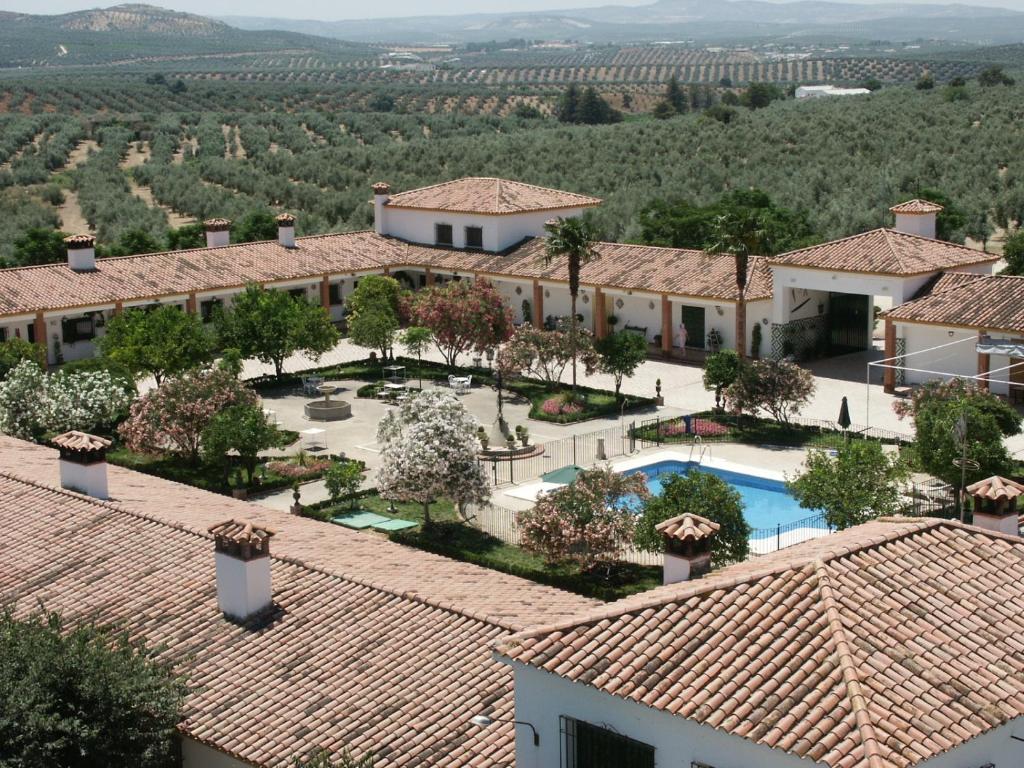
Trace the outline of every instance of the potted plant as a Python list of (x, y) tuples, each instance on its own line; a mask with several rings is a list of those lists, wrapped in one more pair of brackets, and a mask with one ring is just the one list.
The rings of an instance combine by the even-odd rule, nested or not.
[(664, 399), (661, 393), (662, 391), (662, 383), (659, 377), (656, 381), (656, 395), (655, 399), (656, 405), (660, 406), (664, 406)]
[(507, 447), (509, 451), (515, 450), (516, 446), (516, 438), (512, 435), (507, 436)]
[(477, 432), (477, 436), (481, 444), (481, 448), (483, 451), (487, 451), (489, 443), (489, 439), (487, 434), (483, 426), (479, 426)]
[(607, 322), (609, 327), (614, 330), (615, 326), (618, 324), (619, 320), (618, 316), (614, 314), (610, 314), (607, 318)]
[(529, 434), (528, 430), (525, 426), (521, 426), (517, 428), (517, 435), (523, 447), (528, 447), (529, 443)]
[(235, 499), (244, 500), (247, 498), (247, 489), (244, 484), (241, 469), (237, 467), (234, 473), (234, 483), (232, 489), (232, 495)]

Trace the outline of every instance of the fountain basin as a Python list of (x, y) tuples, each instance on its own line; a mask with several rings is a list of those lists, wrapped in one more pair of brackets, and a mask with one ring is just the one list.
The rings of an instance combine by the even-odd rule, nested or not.
[(350, 418), (352, 414), (352, 408), (350, 403), (342, 400), (318, 400), (307, 403), (304, 407), (306, 418), (317, 421), (335, 421)]

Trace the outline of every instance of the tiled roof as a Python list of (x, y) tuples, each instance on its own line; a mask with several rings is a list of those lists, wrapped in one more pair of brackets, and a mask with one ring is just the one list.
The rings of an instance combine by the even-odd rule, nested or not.
[(934, 294), (955, 289), (973, 281), (985, 279), (985, 275), (963, 272), (941, 272), (928, 280), (913, 296), (911, 300)]
[(918, 199), (914, 199), (890, 207), (890, 212), (901, 214), (928, 214), (941, 212), (944, 208), (940, 205), (926, 200)]
[(204, 248), (97, 260), (94, 272), (75, 272), (62, 263), (0, 270), (0, 315), (79, 307), (236, 287), (251, 282), (270, 282), (371, 269), (393, 260), (398, 243), (370, 232), (351, 233), (297, 238), (295, 248), (284, 248), (276, 240), (227, 246), (214, 249)]
[[(470, 725), (470, 717), (484, 711), (498, 721), (512, 716), (512, 673), (491, 656), (490, 645), (514, 628), (595, 608), (597, 602), (360, 534), (110, 466), (111, 503), (100, 502), (0, 473), (0, 527), (4, 531), (3, 566), (0, 570), (0, 605), (15, 602), (22, 613), (35, 609), (39, 601), (70, 619), (94, 618), (144, 637), (185, 673), (191, 685), (182, 728), (188, 735), (254, 765), (282, 766), (314, 747), (376, 754), (376, 766), (507, 766), (513, 763), (513, 727), (503, 722), (484, 729)], [(213, 539), (204, 529), (228, 517), (254, 521), (257, 531), (271, 524), (276, 532), (271, 565), (275, 610), (253, 627), (225, 621), (218, 608)], [(0, 465), (44, 483), (55, 482), (58, 467), (54, 450), (0, 437)]]
[[(544, 266), (544, 239), (535, 237), (502, 254), (448, 249), (411, 244), (368, 231), (296, 238), (296, 248), (282, 247), (277, 240), (98, 260), (94, 272), (75, 272), (62, 263), (0, 270), (0, 316), (90, 306), (239, 287), (250, 282), (265, 283), (369, 270), (424, 266), (468, 272), (475, 270), (492, 274), (568, 281), (564, 261)], [(731, 301), (737, 299), (732, 259), (696, 251), (610, 243), (597, 244), (601, 258), (583, 267), (583, 284), (599, 283), (626, 290), (644, 290)], [(761, 259), (751, 259), (747, 300), (771, 298), (771, 274)]]
[(598, 198), (496, 178), (464, 178), (392, 195), (388, 202), (388, 207), (497, 215), (596, 206), (602, 201)]
[[(708, 254), (704, 251), (601, 242), (594, 246), (599, 256), (581, 268), (581, 284), (586, 285), (602, 285), (623, 290), (639, 290), (735, 302), (739, 295), (735, 282), (735, 263), (733, 257)], [(569, 280), (564, 258), (545, 265), (546, 244), (544, 238), (533, 238), (505, 253), (467, 252), (410, 245), (406, 262), (432, 266), (438, 269), (476, 271), (493, 275), (563, 281)], [(768, 299), (772, 294), (771, 273), (763, 259), (755, 257), (749, 261), (746, 300)]]
[(688, 513), (668, 519), (656, 525), (656, 530), (664, 536), (682, 541), (699, 541), (712, 536), (720, 529), (720, 525), (703, 517)]
[(772, 257), (769, 262), (774, 265), (798, 266), (846, 272), (869, 273), (902, 276), (924, 274), (941, 270), (995, 261), (997, 257), (961, 245), (882, 228)]
[(1024, 485), (997, 475), (967, 486), (966, 491), (973, 496), (986, 498), (994, 501), (1011, 500), (1024, 494)]
[(1024, 540), (950, 522), (931, 519), (893, 519), (873, 522), (719, 571), (699, 580), (661, 587), (609, 605), (591, 615), (501, 640), (496, 647), (503, 657), (833, 768), (903, 768), (918, 765), (1024, 712)]
[(1024, 277), (998, 275), (960, 281), (959, 285), (949, 285), (946, 290), (936, 291), (896, 307), (888, 312), (887, 316), (895, 320), (1024, 333)]

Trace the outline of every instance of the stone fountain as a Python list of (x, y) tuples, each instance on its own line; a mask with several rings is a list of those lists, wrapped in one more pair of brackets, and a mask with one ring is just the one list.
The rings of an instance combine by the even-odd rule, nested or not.
[(352, 416), (351, 404), (343, 400), (332, 400), (330, 395), (334, 393), (336, 386), (324, 383), (318, 386), (317, 390), (323, 395), (324, 399), (311, 401), (305, 405), (305, 413), (308, 419), (318, 421), (334, 421), (346, 419)]

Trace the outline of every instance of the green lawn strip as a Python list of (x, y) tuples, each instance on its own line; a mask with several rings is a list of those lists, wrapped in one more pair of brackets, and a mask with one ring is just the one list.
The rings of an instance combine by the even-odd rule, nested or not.
[[(773, 420), (747, 416), (739, 417), (707, 411), (693, 414), (691, 418), (707, 422), (713, 422), (730, 428), (727, 433), (719, 435), (702, 435), (703, 442), (731, 442), (753, 445), (766, 445), (798, 447), (837, 448), (848, 438), (841, 430), (794, 424), (783, 424)], [(676, 417), (656, 423), (649, 423), (637, 428), (636, 437), (649, 441), (656, 441), (659, 426), (681, 423), (684, 417)], [(689, 432), (675, 435), (661, 435), (660, 443), (691, 443), (695, 436)], [(872, 437), (863, 438), (851, 431), (848, 439), (867, 439), (887, 443), (893, 442)]]
[[(426, 529), (422, 528), (391, 533), (388, 538), (398, 543), (485, 567), (602, 600), (614, 600), (661, 585), (661, 568), (619, 564), (612, 567), (611, 572), (584, 573), (575, 564), (546, 565), (540, 557), (461, 522), (452, 504), (446, 500), (431, 504), (430, 513), (434, 525)], [(396, 514), (391, 513), (389, 501), (372, 494), (358, 498), (356, 508), (386, 517), (423, 523), (422, 504), (395, 502)], [(325, 505), (318, 509), (308, 509), (306, 514), (325, 520), (349, 513), (352, 505), (347, 501), (335, 505)]]

